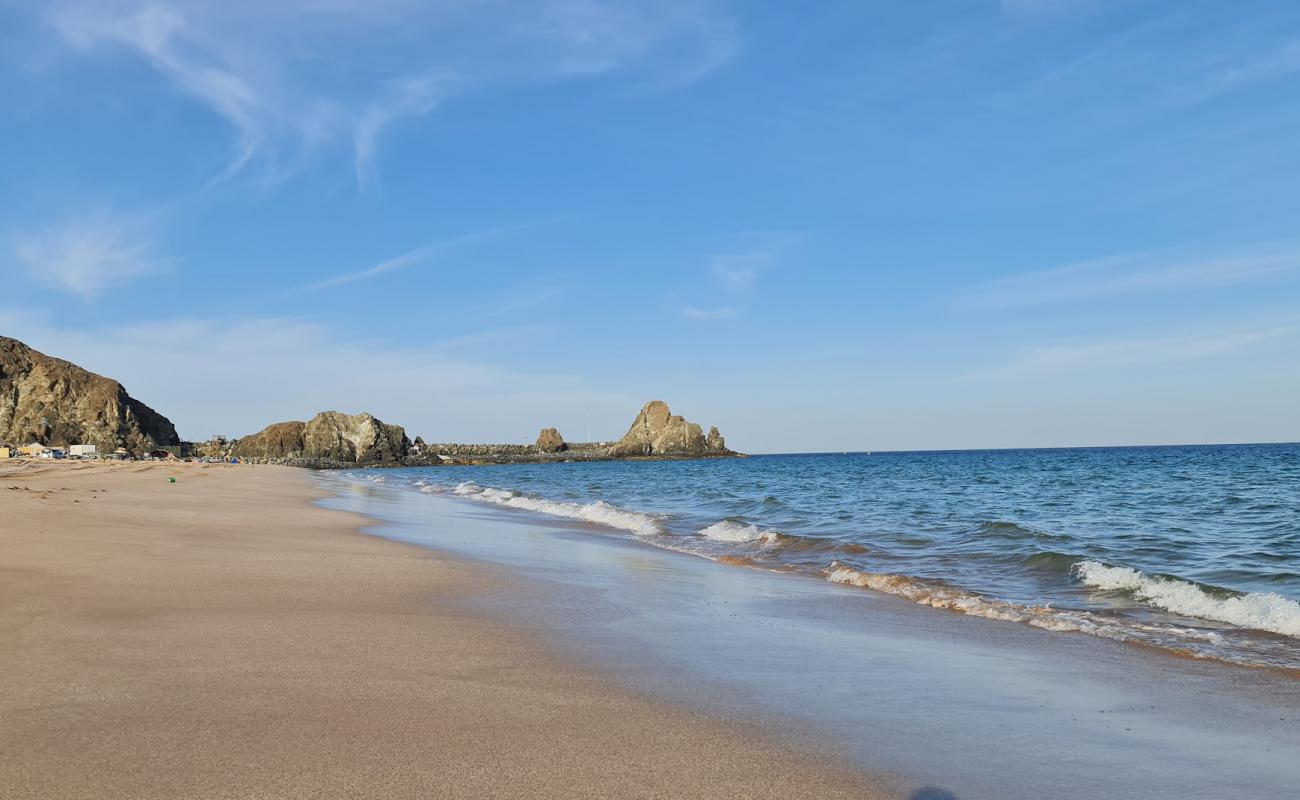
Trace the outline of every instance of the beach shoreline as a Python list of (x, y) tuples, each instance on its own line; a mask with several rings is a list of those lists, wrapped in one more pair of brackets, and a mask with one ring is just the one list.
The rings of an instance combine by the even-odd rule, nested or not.
[(899, 597), (780, 571), (741, 569), (588, 521), (479, 502), (419, 485), (422, 472), (398, 482), (391, 472), (316, 475), (333, 496), (323, 504), (380, 520), (368, 532), (502, 568), (509, 577), (505, 593), (482, 595), (474, 602), (493, 617), (540, 632), (582, 663), (641, 694), (811, 741), (832, 741), (857, 765), (874, 773), (905, 775), (965, 800), (1139, 796), (1194, 798), (1285, 796), (1300, 774), (1285, 754), (1299, 745), (1300, 685), (1285, 673), (1203, 659), (1170, 657), (1169, 651), (1087, 635), (1053, 632), (1015, 622), (944, 612)]
[(431, 550), (362, 534), (363, 517), (314, 506), (325, 492), (303, 472), (287, 468), (241, 465), (28, 462), (0, 466), (0, 512), (7, 521), (0, 539), (0, 748), (0, 783), (7, 797), (630, 797), (901, 797), (919, 787), (853, 768), (835, 752), (793, 747), (765, 731), (639, 695), (563, 658), (533, 633), (472, 612), (465, 601), (490, 593), (502, 577), (486, 567)]

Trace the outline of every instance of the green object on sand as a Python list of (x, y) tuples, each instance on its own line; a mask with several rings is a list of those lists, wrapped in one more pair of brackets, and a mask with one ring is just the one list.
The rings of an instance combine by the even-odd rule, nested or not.
[(168, 479), (169, 483), (174, 483), (176, 482), (176, 478), (174, 477), (169, 477)]

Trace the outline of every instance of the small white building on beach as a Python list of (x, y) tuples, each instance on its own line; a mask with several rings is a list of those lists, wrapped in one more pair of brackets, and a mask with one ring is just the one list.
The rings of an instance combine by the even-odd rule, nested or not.
[(97, 447), (93, 444), (74, 444), (69, 446), (68, 453), (70, 456), (77, 457), (92, 456), (97, 454)]

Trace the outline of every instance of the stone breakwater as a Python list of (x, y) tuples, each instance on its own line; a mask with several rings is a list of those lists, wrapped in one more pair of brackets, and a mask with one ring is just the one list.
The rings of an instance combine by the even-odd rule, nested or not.
[[(429, 445), (421, 454), (410, 454), (398, 461), (375, 461), (364, 463), (368, 467), (385, 468), (427, 466), (452, 466), (527, 463), (555, 463), (579, 461), (614, 461), (643, 460), (650, 461), (695, 458), (738, 458), (746, 456), (736, 452), (702, 454), (698, 456), (664, 454), (644, 456), (615, 455), (610, 452), (611, 443), (571, 443), (565, 451), (552, 453), (537, 451), (533, 445), (511, 444), (474, 444), (441, 443)], [(322, 470), (354, 468), (358, 466), (358, 462), (324, 458), (288, 457), (243, 457), (242, 462), (253, 464), (270, 464)]]

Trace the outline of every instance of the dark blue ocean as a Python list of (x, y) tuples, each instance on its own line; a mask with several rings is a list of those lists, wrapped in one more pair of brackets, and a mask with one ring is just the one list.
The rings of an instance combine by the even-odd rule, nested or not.
[(1300, 444), (1269, 445), (778, 455), (726, 460), (572, 463), (378, 470), (353, 473), (390, 486), (455, 496), (517, 510), (581, 520), (592, 535), (622, 536), (747, 568), (786, 571), (902, 596), (935, 609), (1019, 622), (1054, 631), (1091, 634), (1246, 664), (1300, 669)]

